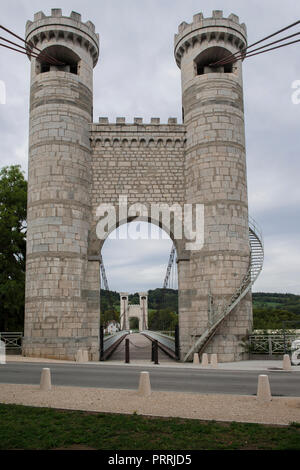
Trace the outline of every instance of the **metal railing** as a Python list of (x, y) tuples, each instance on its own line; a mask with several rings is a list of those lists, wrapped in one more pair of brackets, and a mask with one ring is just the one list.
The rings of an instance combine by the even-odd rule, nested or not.
[(21, 353), (22, 351), (22, 346), (23, 332), (0, 332), (0, 340), (4, 342), (5, 343), (6, 351), (8, 352), (12, 352)]
[[(194, 352), (199, 352), (204, 349), (216, 332), (218, 327), (229, 314), (246, 295), (250, 290), (260, 273), (262, 269), (264, 257), (264, 247), (262, 233), (257, 224), (253, 218), (249, 218), (249, 234), (250, 256), (250, 261), (248, 270), (237, 290), (236, 290), (228, 302), (225, 297), (216, 310), (209, 312), (209, 320), (208, 328), (204, 331), (200, 337), (194, 339), (193, 343), (190, 347), (184, 358), (184, 362), (191, 358), (191, 357)], [(212, 298), (210, 298), (210, 305), (212, 305)]]
[(159, 348), (163, 351), (173, 359), (178, 359), (178, 347), (177, 347), (175, 338), (167, 335), (160, 332), (155, 331), (145, 330), (146, 331), (141, 331), (141, 335), (142, 334), (152, 341), (157, 341), (158, 343)]
[(282, 354), (290, 352), (291, 348), (291, 343), (296, 339), (300, 339), (300, 334), (294, 333), (289, 333), (285, 334), (284, 333), (280, 334), (265, 334), (249, 335), (249, 352), (252, 354), (263, 354), (270, 355)]
[(123, 340), (129, 333), (129, 331), (125, 330), (117, 332), (113, 335), (109, 336), (103, 338), (103, 343), (102, 347), (100, 344), (100, 360), (105, 360), (109, 358), (114, 351)]

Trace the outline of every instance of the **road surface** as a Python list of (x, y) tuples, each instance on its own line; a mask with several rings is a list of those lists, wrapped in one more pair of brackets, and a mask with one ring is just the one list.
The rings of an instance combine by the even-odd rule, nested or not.
[(256, 394), (258, 375), (264, 373), (268, 374), (273, 396), (300, 396), (300, 372), (268, 371), (241, 371), (190, 369), (186, 368), (161, 366), (154, 367), (127, 365), (114, 365), (97, 363), (83, 364), (33, 363), (9, 362), (4, 365), (0, 365), (0, 383), (29, 384), (39, 384), (42, 367), (50, 367), (53, 385), (106, 388), (131, 389), (137, 389), (140, 371), (145, 370), (150, 372), (151, 383), (153, 390), (201, 393), (218, 393), (252, 395)]

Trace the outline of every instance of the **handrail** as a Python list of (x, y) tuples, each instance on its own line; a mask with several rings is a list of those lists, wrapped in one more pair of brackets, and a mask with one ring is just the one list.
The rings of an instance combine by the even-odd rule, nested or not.
[(148, 330), (141, 331), (141, 335), (142, 334), (152, 341), (157, 341), (158, 343), (158, 347), (173, 359), (178, 359), (176, 354), (176, 347), (175, 338), (156, 332), (149, 330)]
[(228, 304), (225, 305), (221, 312), (214, 316), (209, 326), (190, 348), (185, 356), (183, 361), (186, 362), (194, 352), (198, 352), (203, 349), (214, 335), (217, 329), (220, 324), (240, 301), (241, 301), (250, 290), (260, 273), (262, 269), (264, 257), (264, 249), (262, 232), (256, 221), (251, 217), (249, 217), (249, 231), (250, 255), (250, 261), (248, 270), (239, 287), (232, 296)]
[(103, 343), (103, 351), (100, 360), (105, 360), (109, 358), (114, 351), (129, 333), (129, 331), (125, 330), (121, 330), (123, 331), (118, 332), (113, 335), (109, 337), (104, 338)]

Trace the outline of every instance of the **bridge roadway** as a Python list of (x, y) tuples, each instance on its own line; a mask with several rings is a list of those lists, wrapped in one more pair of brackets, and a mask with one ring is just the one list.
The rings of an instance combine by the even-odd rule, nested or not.
[[(132, 333), (125, 338), (129, 340), (130, 360), (142, 360), (144, 361), (151, 360), (151, 356), (152, 342), (147, 338), (143, 335), (138, 333)], [(125, 340), (123, 340), (112, 355), (108, 360), (111, 361), (120, 361), (125, 360)], [(158, 352), (158, 356), (159, 362), (172, 361), (172, 360), (169, 356), (159, 349)]]
[(137, 389), (140, 370), (150, 371), (150, 379), (153, 390), (201, 393), (212, 393), (250, 395), (256, 395), (258, 375), (265, 373), (269, 376), (270, 383), (273, 396), (299, 396), (300, 372), (237, 370), (198, 369), (186, 367), (180, 364), (171, 366), (165, 365), (152, 366), (127, 364), (119, 365), (109, 361), (104, 363), (90, 363), (86, 364), (74, 363), (51, 363), (9, 362), (4, 365), (0, 365), (0, 383), (28, 384), (39, 385), (42, 367), (49, 367), (51, 370), (52, 384), (59, 386), (68, 386), (127, 389)]

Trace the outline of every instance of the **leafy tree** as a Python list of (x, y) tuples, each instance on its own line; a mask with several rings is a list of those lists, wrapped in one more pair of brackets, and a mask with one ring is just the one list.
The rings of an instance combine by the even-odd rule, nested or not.
[(113, 291), (107, 291), (101, 288), (100, 303), (100, 325), (106, 326), (110, 321), (114, 320), (118, 322), (120, 321), (119, 316), (119, 311), (118, 302), (120, 297), (118, 293)]
[(150, 330), (159, 331), (157, 330), (165, 331), (169, 330), (170, 331), (174, 330), (176, 325), (178, 322), (178, 314), (173, 311), (171, 307), (163, 309), (149, 312), (149, 316), (148, 325)]
[(26, 216), (27, 184), (19, 165), (15, 165), (2, 168), (0, 172), (0, 264), (1, 268), (0, 277), (0, 331), (22, 331), (24, 322), (25, 273), (26, 241)]
[[(271, 308), (263, 307), (265, 308), (258, 307), (254, 307), (253, 311), (253, 315), (254, 329), (268, 330), (269, 329), (282, 329), (284, 321), (294, 322), (294, 327), (291, 322), (291, 328), (300, 328), (300, 315), (295, 314), (286, 310), (275, 308)], [(296, 325), (298, 321), (298, 326)]]
[(129, 319), (129, 323), (131, 331), (132, 330), (138, 330), (139, 326), (139, 322), (138, 318), (134, 317), (133, 317)]

